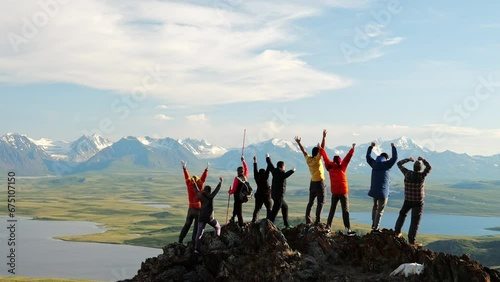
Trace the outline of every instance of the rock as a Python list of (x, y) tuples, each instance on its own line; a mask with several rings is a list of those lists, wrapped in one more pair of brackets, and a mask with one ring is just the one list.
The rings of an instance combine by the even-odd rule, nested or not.
[[(500, 281), (500, 276), (498, 271), (484, 267), (466, 255), (460, 257), (448, 254), (438, 253), (425, 249), (417, 249), (411, 246), (402, 238), (397, 238), (392, 230), (383, 229), (381, 234), (369, 234), (351, 237), (327, 232), (324, 225), (301, 224), (293, 228), (281, 231), (273, 224), (266, 219), (254, 224), (246, 223), (243, 228), (231, 223), (223, 227), (221, 236), (217, 237), (213, 231), (205, 233), (202, 239), (201, 254), (195, 254), (192, 245), (186, 246), (176, 243), (170, 244), (163, 248), (163, 254), (155, 258), (147, 258), (134, 278), (125, 281), (340, 281), (473, 281)], [(425, 265), (424, 272), (418, 276), (402, 277), (389, 275), (400, 263), (417, 262)]]

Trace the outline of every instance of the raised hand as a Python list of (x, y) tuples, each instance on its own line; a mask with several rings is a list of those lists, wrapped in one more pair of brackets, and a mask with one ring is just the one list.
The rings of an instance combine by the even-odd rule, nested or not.
[(292, 169), (295, 173), (296, 170), (295, 165)]
[(327, 132), (327, 131), (325, 128), (323, 131), (323, 138), (326, 138)]
[(245, 159), (243, 155), (242, 154), (241, 158), (242, 163)]
[(223, 182), (223, 177), (219, 177), (220, 182)]
[(422, 161), (423, 159), (420, 155), (418, 158), (419, 161)]
[(257, 163), (257, 159), (256, 156), (253, 156), (253, 162), (256, 163)]
[(266, 158), (269, 158), (270, 157), (269, 153), (266, 153)]
[(412, 162), (414, 162), (414, 158), (412, 157), (411, 157), (408, 159)]
[(183, 168), (186, 168), (186, 164), (188, 164), (183, 160), (181, 160), (181, 164)]
[(295, 136), (294, 140), (298, 143), (302, 142), (301, 141), (301, 138), (297, 136)]
[(370, 146), (373, 147), (375, 147), (376, 143), (374, 142), (372, 142)]
[(356, 144), (357, 143), (353, 143), (352, 146), (353, 150), (355, 148)]
[(210, 164), (208, 161), (207, 164), (206, 168), (208, 171)]

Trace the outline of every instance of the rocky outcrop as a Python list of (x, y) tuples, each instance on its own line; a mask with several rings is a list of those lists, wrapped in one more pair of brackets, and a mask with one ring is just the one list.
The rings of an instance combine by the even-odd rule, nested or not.
[[(455, 281), (500, 281), (500, 273), (483, 266), (464, 255), (460, 257), (412, 247), (402, 238), (397, 238), (392, 230), (385, 230), (380, 234), (371, 233), (361, 236), (346, 237), (341, 233), (327, 233), (323, 225), (316, 226), (302, 224), (294, 228), (281, 231), (269, 221), (263, 220), (257, 224), (246, 224), (242, 230), (235, 223), (224, 226), (220, 237), (215, 236), (213, 232), (206, 233), (202, 238), (202, 254), (195, 254), (191, 245), (186, 246), (178, 243), (170, 244), (163, 248), (163, 253), (157, 257), (147, 259), (142, 265), (136, 276), (127, 281)], [(422, 275), (409, 277), (389, 276), (390, 272), (400, 265), (409, 262), (415, 262), (426, 265)]]

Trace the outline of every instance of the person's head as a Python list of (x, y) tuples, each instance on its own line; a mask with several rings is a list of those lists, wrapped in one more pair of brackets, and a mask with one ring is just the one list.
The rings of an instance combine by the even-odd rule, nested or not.
[(285, 163), (282, 161), (278, 161), (277, 164), (277, 168), (282, 169), (284, 170), (285, 168)]
[(312, 157), (316, 157), (314, 156), (318, 155), (319, 151), (319, 148), (318, 147), (314, 147), (312, 150)]
[(196, 175), (192, 175), (194, 176), (192, 178), (195, 183), (196, 181), (197, 186), (201, 188), (202, 186), (203, 188), (203, 184), (204, 184), (202, 180)]
[(389, 159), (389, 158), (388, 154), (384, 152), (380, 155), (380, 156), (384, 157), (386, 161), (387, 160)]
[(387, 161), (389, 158), (387, 153), (384, 153), (380, 154), (380, 155), (376, 157), (375, 162), (379, 163)]
[(205, 189), (203, 190), (206, 194), (210, 194), (211, 192), (211, 186), (207, 185), (203, 188)]
[(258, 174), (262, 176), (265, 174), (266, 170), (262, 168), (260, 170), (259, 168)]
[(242, 168), (241, 166), (237, 168), (237, 170), (238, 176), (242, 176), (243, 174), (243, 166)]
[(334, 155), (333, 162), (339, 166), (341, 165), (342, 160), (340, 156), (336, 155), (335, 157)]
[(417, 172), (421, 172), (423, 168), (423, 162), (419, 160), (417, 161), (415, 161), (413, 168), (414, 171)]

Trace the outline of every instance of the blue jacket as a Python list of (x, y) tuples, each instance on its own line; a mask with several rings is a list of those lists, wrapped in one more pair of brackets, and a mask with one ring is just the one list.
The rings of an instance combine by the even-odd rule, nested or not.
[(377, 199), (388, 198), (389, 194), (389, 182), (390, 178), (389, 174), (390, 170), (397, 160), (397, 152), (396, 147), (392, 147), (392, 157), (387, 161), (384, 156), (379, 156), (375, 159), (371, 158), (372, 146), (369, 146), (367, 150), (366, 159), (368, 164), (372, 167), (371, 180), (371, 185), (368, 194), (370, 196)]

